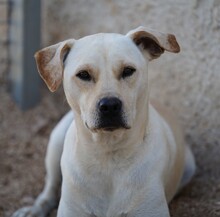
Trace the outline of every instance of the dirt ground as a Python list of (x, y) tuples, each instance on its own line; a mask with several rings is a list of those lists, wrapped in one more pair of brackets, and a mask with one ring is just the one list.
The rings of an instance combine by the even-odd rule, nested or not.
[[(32, 204), (34, 200), (43, 187), (45, 171), (44, 166), (44, 158), (50, 131), (57, 122), (68, 109), (68, 106), (61, 90), (57, 94), (52, 94), (42, 87), (42, 101), (38, 106), (26, 112), (22, 112), (14, 103), (6, 91), (5, 83), (1, 83), (0, 86), (0, 217), (9, 217), (14, 211), (20, 207)], [(204, 146), (197, 144), (191, 144), (196, 157), (197, 165), (198, 166), (196, 175), (190, 184), (171, 202), (170, 207), (171, 216), (176, 217), (213, 217), (220, 216), (220, 148), (218, 143), (214, 144), (208, 144)], [(51, 216), (55, 216), (54, 212)], [(189, 138), (186, 139), (190, 142)]]

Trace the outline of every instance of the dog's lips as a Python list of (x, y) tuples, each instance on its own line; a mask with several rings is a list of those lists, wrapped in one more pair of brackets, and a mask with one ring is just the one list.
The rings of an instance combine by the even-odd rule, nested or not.
[(130, 129), (130, 127), (126, 126), (122, 126), (124, 127), (108, 127), (98, 128), (101, 130), (108, 131), (112, 131), (120, 129)]
[(108, 127), (104, 128), (101, 128), (102, 130), (107, 131), (113, 131), (118, 129), (120, 128), (114, 127)]
[(127, 130), (131, 128), (130, 126), (124, 124), (120, 126), (107, 126), (109, 127), (105, 126), (107, 127), (102, 126), (88, 127), (90, 126), (86, 123), (88, 122), (85, 122), (85, 126), (90, 130), (95, 132), (100, 131), (112, 132), (116, 130), (123, 129)]

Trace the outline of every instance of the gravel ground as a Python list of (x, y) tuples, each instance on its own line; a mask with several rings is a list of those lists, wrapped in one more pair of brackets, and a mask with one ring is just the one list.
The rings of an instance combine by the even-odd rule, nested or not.
[[(55, 94), (51, 94), (43, 88), (42, 93), (43, 97), (41, 102), (37, 107), (25, 112), (19, 110), (9, 96), (3, 82), (0, 86), (0, 175), (0, 217), (8, 217), (19, 207), (32, 204), (35, 198), (42, 189), (44, 181), (45, 172), (44, 165), (44, 158), (47, 144), (50, 132), (57, 122), (68, 109), (68, 106), (61, 90)], [(219, 143), (214, 144), (208, 144), (201, 146), (198, 144), (191, 144), (196, 157), (198, 167), (196, 175), (190, 184), (171, 202), (170, 207), (171, 216), (176, 217), (211, 217), (220, 216), (220, 152)], [(189, 144), (191, 139), (187, 138)], [(51, 216), (55, 216), (54, 212)]]

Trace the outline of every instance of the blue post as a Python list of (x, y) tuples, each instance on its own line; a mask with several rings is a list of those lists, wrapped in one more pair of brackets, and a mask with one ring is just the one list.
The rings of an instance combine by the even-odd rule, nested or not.
[(9, 89), (13, 97), (19, 106), (24, 110), (32, 107), (38, 103), (40, 98), (40, 79), (37, 71), (35, 62), (34, 57), (34, 53), (39, 49), (40, 45), (40, 18), (41, 4), (40, 0), (10, 0), (11, 11), (9, 27), (9, 61), (10, 59), (9, 68)]

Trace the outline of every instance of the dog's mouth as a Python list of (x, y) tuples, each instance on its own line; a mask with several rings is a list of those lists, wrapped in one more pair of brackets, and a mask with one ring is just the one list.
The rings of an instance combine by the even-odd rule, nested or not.
[(96, 128), (96, 130), (100, 130), (112, 132), (113, 131), (121, 129), (130, 129), (130, 127), (126, 125), (122, 125), (124, 126), (116, 126), (106, 127), (102, 127)]
[(88, 129), (95, 132), (100, 131), (105, 131), (110, 132), (115, 131), (120, 129), (124, 129), (127, 130), (131, 128), (124, 120), (120, 119), (110, 118), (112, 119), (103, 119), (99, 120), (95, 126), (91, 127), (86, 123), (85, 124)]
[(124, 121), (120, 120), (118, 122), (114, 122), (114, 118), (113, 120), (102, 121), (98, 124), (97, 129), (100, 129), (106, 131), (113, 131), (119, 129), (128, 129), (131, 127), (127, 126), (127, 125)]

